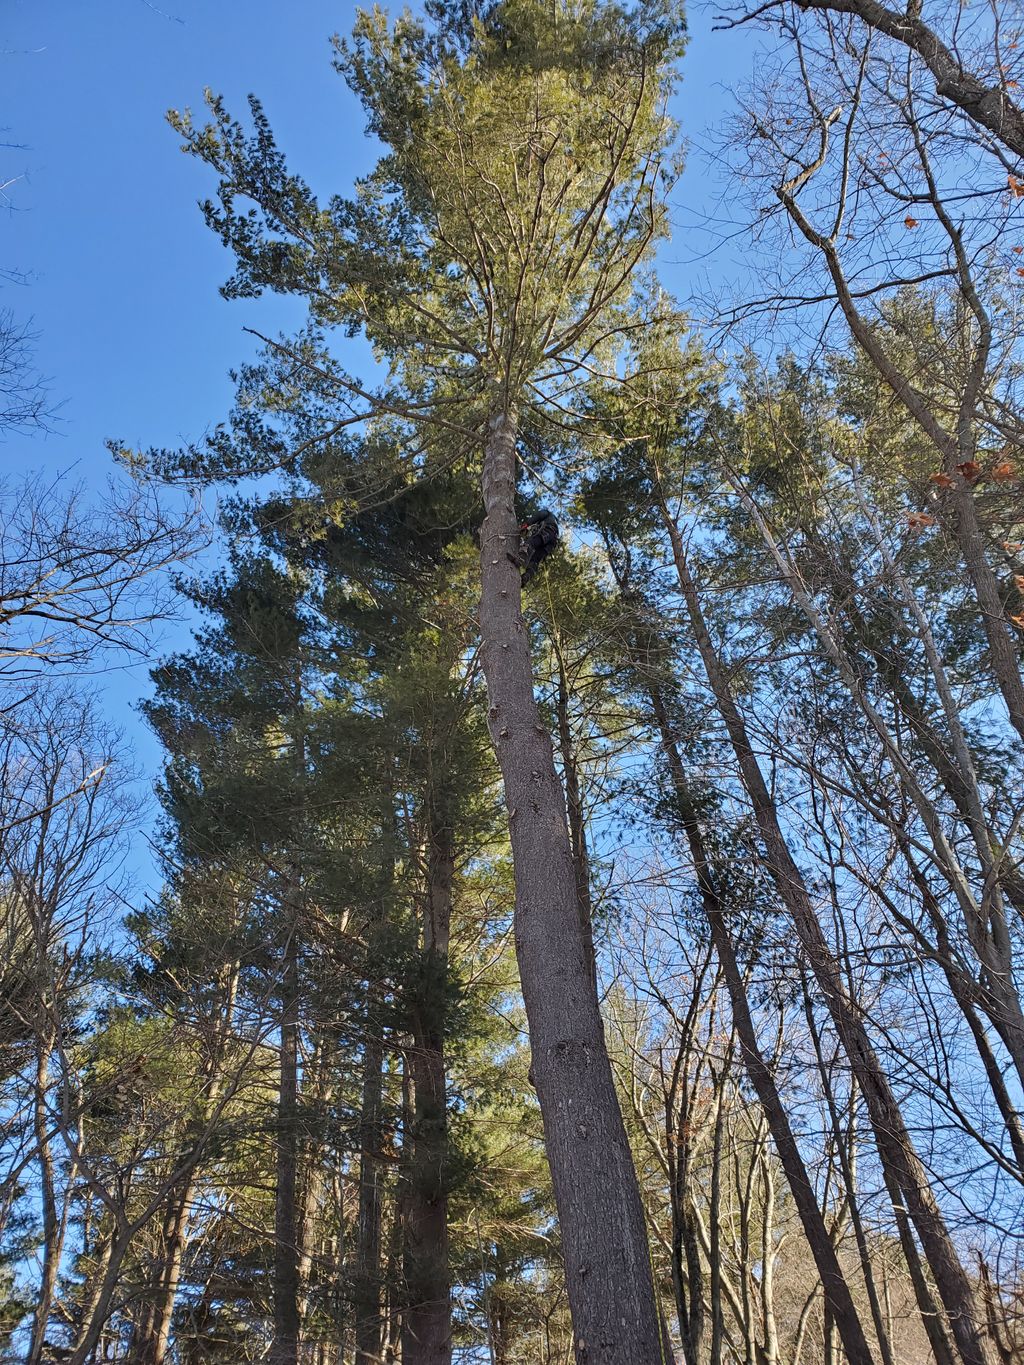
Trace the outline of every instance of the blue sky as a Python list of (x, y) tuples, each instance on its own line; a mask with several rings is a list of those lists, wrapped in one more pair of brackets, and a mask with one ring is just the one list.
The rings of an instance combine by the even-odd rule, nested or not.
[[(38, 332), (37, 361), (61, 407), (57, 433), (47, 438), (11, 437), (0, 448), (3, 472), (67, 472), (100, 489), (110, 470), (104, 439), (114, 436), (132, 446), (171, 445), (198, 437), (228, 411), (232, 388), (227, 371), (253, 353), (244, 325), (287, 326), (287, 305), (278, 300), (226, 303), (217, 292), (231, 265), (223, 247), (205, 227), (195, 204), (213, 188), (202, 167), (182, 153), (163, 116), (170, 106), (200, 108), (206, 85), (225, 95), (229, 109), (242, 114), (249, 91), (260, 96), (291, 165), (319, 192), (344, 191), (374, 162), (374, 145), (364, 137), (362, 112), (330, 65), (329, 35), (350, 30), (356, 5), (319, 0), (70, 0), (6, 0), (0, 51), (4, 88), (3, 139), (18, 146), (1, 151), (0, 182), (15, 176), (0, 223), (0, 267), (26, 272), (26, 285), (4, 285), (0, 302)], [(752, 69), (756, 39), (749, 33), (713, 33), (710, 11), (691, 13), (692, 37), (676, 111), (688, 136), (697, 140), (732, 108), (728, 89)], [(704, 212), (720, 213), (720, 188), (695, 150), (677, 194), (677, 236), (665, 252), (665, 283), (685, 300), (706, 271), (707, 237), (693, 228)], [(124, 727), (142, 770), (152, 778), (159, 766), (159, 750), (130, 707), (149, 688), (145, 665), (106, 681), (108, 704)], [(187, 642), (185, 627), (170, 627), (161, 644), (165, 650)], [(715, 279), (729, 275), (731, 248), (712, 261)]]

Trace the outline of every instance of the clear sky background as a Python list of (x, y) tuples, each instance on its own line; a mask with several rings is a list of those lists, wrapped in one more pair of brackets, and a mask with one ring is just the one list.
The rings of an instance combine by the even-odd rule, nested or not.
[[(331, 67), (329, 37), (351, 28), (355, 4), (314, 0), (0, 0), (0, 126), (10, 147), (0, 151), (0, 182), (12, 179), (0, 217), (0, 267), (26, 272), (25, 285), (3, 285), (0, 303), (37, 332), (36, 359), (60, 407), (56, 433), (46, 438), (14, 436), (0, 444), (0, 467), (7, 476), (40, 470), (67, 474), (101, 491), (111, 467), (104, 440), (113, 436), (131, 446), (172, 445), (195, 439), (227, 413), (233, 389), (227, 372), (254, 352), (243, 326), (258, 320), (264, 330), (286, 325), (297, 315), (281, 300), (225, 302), (217, 290), (230, 271), (230, 257), (205, 226), (195, 204), (213, 190), (212, 177), (182, 152), (164, 117), (169, 107), (201, 109), (205, 86), (224, 94), (229, 110), (243, 116), (248, 92), (259, 95), (290, 165), (318, 192), (345, 191), (376, 159), (375, 145), (364, 136), (362, 111)], [(694, 148), (676, 195), (675, 236), (663, 253), (665, 282), (684, 302), (707, 281), (719, 284), (737, 266), (741, 243), (730, 244), (728, 198), (705, 157)], [(691, 40), (676, 109), (689, 142), (697, 143), (733, 109), (729, 88), (745, 80), (755, 60), (758, 39), (748, 32), (714, 32), (711, 11), (690, 12)], [(124, 731), (149, 782), (159, 770), (160, 750), (131, 707), (149, 688), (146, 664), (104, 682), (107, 705)], [(186, 625), (164, 632), (163, 651), (188, 644)], [(148, 881), (144, 851), (133, 863)]]

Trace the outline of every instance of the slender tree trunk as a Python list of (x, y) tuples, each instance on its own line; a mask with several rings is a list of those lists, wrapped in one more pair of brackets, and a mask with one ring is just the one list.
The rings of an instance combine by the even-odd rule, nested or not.
[(780, 896), (786, 906), (846, 1052), (869, 1112), (879, 1155), (892, 1172), (916, 1228), (965, 1365), (989, 1365), (989, 1358), (973, 1289), (958, 1256), (895, 1099), (860, 1018), (847, 997), (838, 966), (824, 936), (799, 869), (793, 859), (779, 823), (778, 816), (730, 688), (728, 675), (711, 640), (685, 557), (681, 535), (665, 504), (660, 504), (663, 521), (669, 536), (680, 586), (705, 669), (734, 750), (745, 787), (752, 804), (770, 872)]
[(805, 1015), (815, 1054), (820, 1079), (836, 1150), (846, 1189), (846, 1196), (861, 1262), (862, 1272), (878, 1344), (884, 1365), (894, 1365), (891, 1348), (879, 1302), (872, 1263), (861, 1216), (853, 1165), (847, 1155), (835, 1099), (822, 1047), (822, 1043), (805, 977), (801, 971)]
[[(938, 811), (903, 759), (897, 739), (867, 696), (840, 640), (815, 607), (792, 561), (778, 549), (768, 524), (745, 488), (734, 481), (742, 502), (758, 526), (768, 548), (851, 695), (876, 734), (931, 835), (937, 855), (936, 861), (961, 905), (966, 929), (981, 970), (982, 983), (975, 988), (1024, 1080), (1024, 1016), (1013, 978), (1012, 947), (998, 873), (999, 864), (984, 810), (973, 759), (954, 696), (927, 618), (890, 554), (883, 533), (877, 531), (876, 544), (906, 608), (913, 618), (943, 710), (965, 801), (964, 819), (971, 833), (987, 892), (977, 903), (958, 858), (943, 833)], [(925, 898), (940, 935), (946, 930), (933, 898)], [(852, 575), (846, 575), (850, 588), (848, 596), (856, 598)], [(973, 501), (967, 489), (967, 501), (973, 510)]]
[[(202, 1154), (196, 1150), (190, 1159), (183, 1151), (179, 1185), (170, 1190), (160, 1235), (154, 1287), (145, 1312), (133, 1333), (129, 1359), (133, 1365), (164, 1365), (170, 1342), (171, 1327), (187, 1242), (188, 1225), (196, 1189), (196, 1171)], [(223, 994), (221, 1004), (215, 1015), (215, 1039), (203, 1077), (204, 1105), (207, 1117), (214, 1111), (221, 1089), (221, 1073), (231, 1032), (238, 984), (239, 963), (230, 963), (222, 980)]]
[(698, 1235), (692, 1215), (691, 1176), (690, 1162), (692, 1139), (689, 1132), (692, 1114), (692, 1099), (688, 1091), (688, 1080), (683, 1077), (683, 1099), (679, 1106), (677, 1122), (669, 1127), (668, 1158), (671, 1187), (672, 1221), (672, 1268), (678, 1323), (685, 1365), (701, 1365), (703, 1357), (704, 1309), (704, 1278)]
[(569, 692), (564, 658), (557, 639), (554, 646), (558, 671), (557, 712), (559, 747), (565, 783), (570, 841), (572, 851), (582, 935), (596, 983), (596, 958), (593, 935), (593, 911), (590, 867), (585, 815), (569, 711)]
[(883, 1176), (894, 1212), (898, 1234), (920, 1315), (936, 1365), (956, 1365), (941, 1309), (936, 1304), (927, 1279), (900, 1192), (890, 1173), (883, 1168)]
[(961, 408), (955, 436), (945, 430), (919, 391), (886, 352), (882, 342), (859, 309), (844, 274), (837, 245), (817, 232), (810, 224), (790, 192), (778, 190), (779, 197), (801, 234), (821, 252), (835, 288), (838, 302), (854, 338), (882, 378), (941, 455), (946, 473), (954, 480), (951, 491), (952, 529), (977, 600), (981, 624), (987, 641), (993, 676), (1006, 704), (1009, 720), (1020, 738), (1024, 740), (1024, 689), (1016, 643), (1011, 633), (997, 578), (989, 564), (971, 485), (959, 476), (958, 463), (973, 459), (976, 452), (975, 415), (973, 409)]
[(773, 1141), (792, 1193), (807, 1241), (851, 1365), (874, 1365), (872, 1357), (851, 1292), (840, 1265), (772, 1073), (760, 1049), (743, 982), (710, 859), (708, 855), (665, 704), (657, 687), (651, 684), (649, 691), (669, 769), (681, 822), (687, 838), (712, 939), (723, 970), (744, 1063), (772, 1133)]
[[(387, 1259), (388, 1308), (386, 1321), (387, 1327), (384, 1348), (384, 1360), (389, 1365), (398, 1360), (402, 1337), (404, 1310), (404, 1294), (399, 1287), (404, 1235), (406, 1202), (408, 1197), (407, 1182), (401, 1179), (398, 1186), (390, 1230)], [(402, 1114), (402, 1166), (407, 1169), (411, 1160), (413, 1117), (413, 1091), (408, 1057), (403, 1059), (401, 1110)]]
[[(302, 1233), (300, 1227), (299, 1184), (300, 1141), (299, 1130), (300, 1011), (299, 946), (302, 899), (300, 871), (294, 864), (287, 869), (284, 882), (285, 939), (281, 994), (280, 1039), (280, 1083), (275, 1154), (275, 1227), (273, 1277), (273, 1335), (267, 1365), (298, 1365), (301, 1327), (301, 1289), (300, 1268)], [(299, 726), (293, 740), (293, 774), (300, 796), (300, 805), (304, 805), (306, 765), (306, 749), (302, 712), (304, 690), (301, 663), (295, 664), (293, 722)]]
[[(876, 665), (877, 674), (887, 686), (894, 701), (913, 729), (917, 740), (947, 795), (952, 801), (961, 817), (966, 821), (972, 817), (971, 786), (950, 755), (923, 707), (906, 682), (897, 661), (871, 643), (870, 634), (858, 621), (858, 640), (862, 648), (868, 649)], [(1012, 849), (1005, 849), (997, 865), (998, 881), (1008, 899), (1018, 913), (1024, 916), (1024, 880)], [(993, 856), (999, 851), (993, 838)]]
[(42, 1276), (34, 1315), (26, 1365), (40, 1365), (59, 1269), (63, 1239), (63, 1225), (57, 1211), (53, 1157), (50, 1138), (50, 1121), (46, 1111), (46, 1098), (49, 1087), (49, 1064), (53, 1038), (40, 1036), (37, 1060), (34, 1099), (34, 1126), (40, 1176), (40, 1209), (42, 1218), (43, 1248)]
[[(955, 533), (967, 571), (976, 594), (981, 622), (986, 636), (993, 673), (1006, 705), (1010, 720), (1020, 737), (1024, 741), (1024, 690), (1016, 641), (1012, 636), (1006, 617), (1006, 611), (1000, 597), (998, 581), (989, 564), (972, 491), (968, 484), (957, 477), (953, 469), (954, 487), (952, 495)], [(952, 466), (955, 459), (973, 459), (973, 451), (963, 455), (958, 450), (947, 461), (947, 466)]]
[(482, 535), (481, 654), (489, 693), (489, 726), (503, 777), (516, 882), (515, 939), (531, 1043), (532, 1071), (539, 1098), (561, 1232), (568, 1295), (576, 1340), (577, 1361), (592, 1365), (663, 1365), (664, 1352), (642, 1204), (608, 1058), (597, 996), (580, 925), (580, 909), (563, 795), (554, 766), (552, 746), (536, 706), (528, 635), (521, 614), (519, 574), (507, 557), (519, 544), (514, 506), (516, 417), (502, 405), (489, 419), (482, 485), (486, 515)]
[(500, 1303), (493, 1305), (490, 1311), (490, 1323), (491, 1341), (493, 1345), (493, 1356), (492, 1365), (513, 1365), (511, 1353), (510, 1328), (509, 1316)]
[(709, 1358), (709, 1365), (722, 1365), (722, 1353), (724, 1333), (724, 1320), (722, 1296), (721, 1215), (721, 1202), (722, 1146), (724, 1122), (724, 1097), (721, 1087), (716, 1087), (718, 1091), (712, 1154), (711, 1186), (709, 1216), (710, 1220), (711, 1248), (709, 1273), (711, 1318), (711, 1336)]
[(103, 1239), (99, 1260), (93, 1276), (94, 1283), (84, 1310), (74, 1346), (68, 1359), (68, 1365), (84, 1365), (91, 1360), (103, 1334), (120, 1277), (124, 1258), (130, 1244), (133, 1229), (125, 1224)]
[(163, 1365), (169, 1344), (172, 1319), (186, 1242), (186, 1231), (195, 1184), (188, 1178), (184, 1188), (168, 1209), (160, 1236), (160, 1253), (154, 1290), (145, 1316), (133, 1342), (131, 1359), (137, 1365)]
[(166, 1264), (162, 1287), (163, 1291), (158, 1310), (154, 1317), (154, 1348), (152, 1365), (164, 1365), (170, 1341), (173, 1314), (181, 1273), (186, 1243), (186, 1233), (192, 1205), (193, 1187), (190, 1185), (180, 1200), (170, 1227), (166, 1255)]
[[(304, 1177), (302, 1194), (299, 1203), (298, 1227), (299, 1241), (298, 1273), (299, 1289), (299, 1320), (301, 1325), (307, 1320), (310, 1304), (320, 1279), (319, 1270), (323, 1263), (321, 1232), (322, 1224), (321, 1213), (326, 1181), (327, 1155), (322, 1142), (307, 1143), (303, 1165)], [(329, 1097), (322, 1092), (318, 1083), (315, 1102), (327, 1104)], [(304, 1088), (303, 1104), (309, 1105), (312, 1100)]]
[(761, 1298), (763, 1341), (763, 1365), (778, 1365), (779, 1357), (774, 1291), (774, 1271), (777, 1252), (775, 1241), (775, 1180), (766, 1141), (759, 1144), (758, 1162), (764, 1190), (761, 1236)]
[[(383, 1166), (383, 1025), (380, 1015), (380, 990), (375, 982), (367, 982), (366, 1032), (363, 1043), (362, 1093), (359, 1132), (359, 1184), (353, 1292), (355, 1351), (354, 1365), (380, 1365), (384, 1334), (382, 1266)], [(387, 925), (394, 883), (396, 856), (396, 832), (393, 793), (390, 782), (381, 812), (381, 861), (378, 916), (379, 926)], [(393, 758), (388, 759), (387, 770), (393, 772)]]
[(449, 1175), (446, 1072), (444, 1052), (448, 986), (448, 954), (454, 862), (453, 831), (443, 807), (431, 801), (429, 819), (428, 882), (423, 940), (422, 972), (415, 1012), (414, 1043), (408, 1054), (414, 1093), (411, 1161), (407, 1169), (404, 1260), (407, 1299), (402, 1336), (402, 1365), (450, 1365), (452, 1348), (447, 1191)]
[(381, 1266), (382, 1171), (380, 1161), (383, 1060), (383, 1047), (377, 1031), (379, 1027), (371, 1009), (363, 1052), (362, 1098), (359, 1131), (360, 1152), (359, 1175), (359, 1196), (356, 1237), (356, 1262), (353, 1292), (355, 1341), (355, 1365), (377, 1365), (381, 1357), (382, 1337), (381, 1292)]
[(298, 954), (297, 926), (292, 918), (285, 947), (280, 1030), (280, 1087), (275, 1148), (276, 1173), (273, 1284), (273, 1340), (268, 1359), (271, 1365), (299, 1365), (299, 1248), (297, 1186), (299, 1156), (298, 1111), (299, 1016)]

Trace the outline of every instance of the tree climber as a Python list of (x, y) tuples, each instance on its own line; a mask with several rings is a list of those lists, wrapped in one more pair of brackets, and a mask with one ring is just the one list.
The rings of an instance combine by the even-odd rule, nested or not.
[(534, 517), (520, 525), (520, 534), (525, 537), (519, 556), (509, 554), (509, 559), (518, 567), (522, 568), (521, 584), (524, 588), (536, 573), (542, 563), (555, 549), (559, 540), (559, 528), (556, 519), (548, 509), (542, 508)]

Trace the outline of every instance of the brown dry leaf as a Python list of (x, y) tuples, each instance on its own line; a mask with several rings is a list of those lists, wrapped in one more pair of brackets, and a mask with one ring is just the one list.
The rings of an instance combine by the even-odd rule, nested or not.
[(978, 478), (981, 472), (981, 467), (975, 460), (969, 460), (960, 463), (955, 467), (967, 483), (974, 483)]
[(1017, 470), (1015, 465), (1009, 460), (1005, 460), (992, 468), (992, 477), (999, 482), (1009, 482), (1017, 479)]
[(949, 488), (954, 486), (954, 480), (947, 474), (942, 472), (940, 473), (935, 473), (930, 476), (930, 482), (944, 488)]

